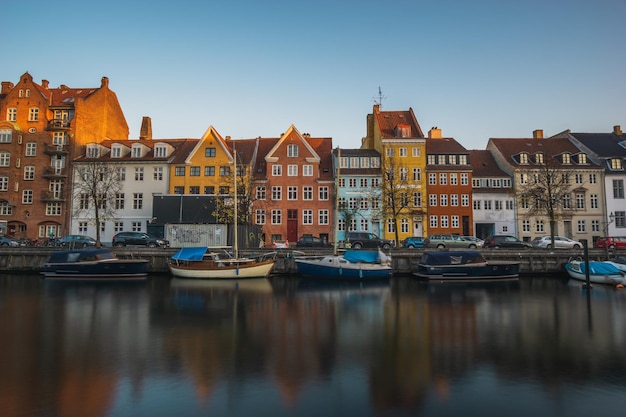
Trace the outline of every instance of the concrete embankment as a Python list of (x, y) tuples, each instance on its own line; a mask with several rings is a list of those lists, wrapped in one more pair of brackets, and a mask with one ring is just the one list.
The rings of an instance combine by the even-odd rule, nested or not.
[[(489, 260), (499, 260), (520, 261), (522, 274), (556, 274), (563, 273), (563, 266), (571, 257), (582, 256), (583, 250), (519, 250), (483, 249), (482, 253)], [(36, 273), (41, 271), (45, 262), (56, 248), (32, 247), (21, 248), (0, 248), (0, 269), (6, 273)], [(149, 260), (152, 273), (168, 273), (167, 260), (178, 249), (148, 248), (135, 247), (137, 248), (114, 248), (114, 252), (121, 258), (135, 257)], [(391, 254), (395, 275), (411, 274), (415, 268), (422, 254), (422, 250), (410, 249), (392, 249)], [(311, 250), (299, 251), (280, 249), (277, 253), (277, 261), (273, 271), (274, 274), (297, 274), (294, 258), (297, 254), (316, 255), (330, 254), (331, 250)], [(599, 249), (589, 249), (589, 260), (601, 260), (606, 259), (606, 251)], [(257, 255), (263, 252), (269, 252), (273, 250), (261, 249), (240, 251), (242, 255)], [(617, 254), (610, 252), (611, 258)]]

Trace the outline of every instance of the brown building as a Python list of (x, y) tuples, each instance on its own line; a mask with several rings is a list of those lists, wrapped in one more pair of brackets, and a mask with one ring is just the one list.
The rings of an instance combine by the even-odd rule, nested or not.
[(472, 170), (469, 159), (470, 152), (453, 138), (443, 138), (439, 128), (432, 128), (429, 132), (426, 144), (427, 163), (426, 167), (428, 196), (428, 234), (440, 233), (466, 235), (473, 235), (472, 190)]
[(108, 139), (127, 139), (129, 134), (128, 126), (115, 93), (109, 89), (109, 78), (103, 77), (99, 87), (73, 88), (63, 85), (57, 88), (50, 88), (47, 79), (37, 84), (29, 73), (24, 73), (16, 85), (7, 81), (2, 82), (0, 94), (0, 228), (7, 229), (0, 232), (15, 236), (36, 239), (69, 234), (69, 208), (71, 177), (70, 163), (74, 157), (79, 155), (83, 145)]

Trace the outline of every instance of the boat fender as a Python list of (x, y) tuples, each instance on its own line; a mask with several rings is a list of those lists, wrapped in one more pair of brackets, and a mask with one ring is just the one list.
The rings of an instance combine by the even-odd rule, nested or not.
[(618, 289), (623, 289), (624, 287), (624, 285), (620, 283), (621, 284), (617, 284), (616, 287)]

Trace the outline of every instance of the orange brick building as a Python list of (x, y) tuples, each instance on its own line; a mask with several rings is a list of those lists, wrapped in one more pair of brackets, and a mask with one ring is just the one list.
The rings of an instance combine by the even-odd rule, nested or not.
[(442, 137), (440, 128), (433, 128), (429, 131), (426, 143), (427, 163), (426, 168), (428, 199), (428, 236), (437, 233), (467, 235), (473, 234), (472, 179), (472, 170), (469, 158), (469, 151), (454, 139)]
[(34, 239), (69, 234), (71, 170), (69, 166), (73, 158), (81, 153), (82, 145), (107, 139), (128, 139), (129, 129), (115, 93), (109, 89), (109, 79), (103, 76), (99, 87), (73, 88), (63, 85), (57, 88), (50, 88), (47, 79), (37, 84), (29, 73), (24, 73), (16, 85), (8, 81), (2, 81), (0, 96), (0, 228), (0, 233)]

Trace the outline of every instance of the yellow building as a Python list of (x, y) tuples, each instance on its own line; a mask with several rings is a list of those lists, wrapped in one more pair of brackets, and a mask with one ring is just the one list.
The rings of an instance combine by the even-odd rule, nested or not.
[(211, 125), (204, 134), (196, 146), (190, 153), (183, 164), (171, 164), (170, 169), (170, 175), (169, 194), (229, 194), (232, 189), (232, 155), (226, 140)]
[(427, 197), (426, 186), (426, 140), (411, 107), (408, 111), (381, 111), (379, 105), (374, 105), (372, 114), (367, 115), (367, 135), (362, 141), (361, 149), (375, 149), (381, 153), (382, 163), (382, 192), (384, 226), (383, 231), (383, 238), (400, 241), (408, 236), (425, 236), (426, 226), (426, 201)]

